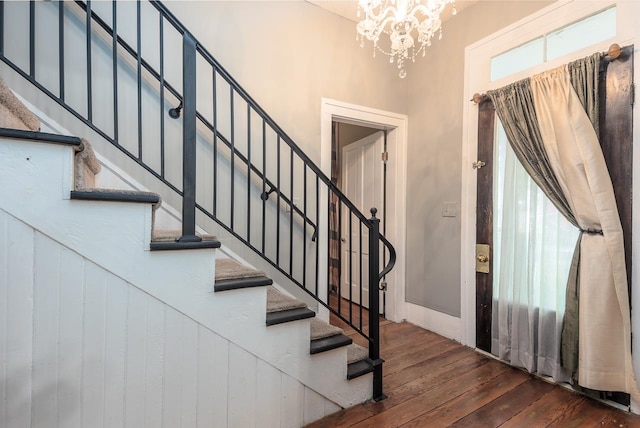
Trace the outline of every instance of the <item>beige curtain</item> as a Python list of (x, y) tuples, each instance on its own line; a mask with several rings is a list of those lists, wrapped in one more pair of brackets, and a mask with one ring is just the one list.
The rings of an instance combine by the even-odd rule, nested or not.
[(579, 363), (578, 376), (579, 384), (587, 388), (609, 391), (622, 391), (631, 393), (637, 401), (640, 397), (632, 368), (631, 351), (630, 312), (627, 287), (622, 228), (620, 222), (610, 178), (594, 128), (571, 84), (566, 65), (531, 78), (531, 87), (541, 134), (547, 156), (565, 196), (581, 229), (603, 231), (583, 235), (580, 246), (579, 339)]

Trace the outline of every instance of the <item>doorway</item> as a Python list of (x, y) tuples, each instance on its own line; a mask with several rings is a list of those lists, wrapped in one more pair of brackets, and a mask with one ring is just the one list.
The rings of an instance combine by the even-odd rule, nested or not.
[[(386, 194), (387, 203), (385, 227), (385, 236), (395, 246), (397, 258), (395, 267), (386, 277), (387, 288), (386, 297), (386, 319), (399, 322), (406, 318), (405, 291), (405, 252), (406, 232), (405, 228), (406, 204), (406, 157), (407, 135), (407, 117), (403, 115), (324, 98), (321, 107), (321, 168), (328, 177), (331, 173), (332, 143), (331, 145), (332, 123), (337, 122), (361, 127), (387, 131), (387, 150), (389, 154), (386, 166), (387, 172)], [(322, 224), (328, 224), (328, 214), (323, 213), (326, 217), (321, 218)], [(321, 253), (328, 254), (327, 248), (320, 247)], [(321, 267), (320, 272), (328, 272), (328, 266)], [(368, 208), (364, 213), (370, 216)], [(318, 245), (330, 245), (322, 242)]]

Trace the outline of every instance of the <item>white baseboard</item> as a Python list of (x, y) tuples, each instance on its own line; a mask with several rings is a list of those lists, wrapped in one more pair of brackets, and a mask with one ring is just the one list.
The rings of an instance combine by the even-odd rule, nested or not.
[(443, 336), (456, 341), (460, 343), (461, 337), (461, 322), (460, 318), (456, 317), (411, 303), (406, 302), (407, 314), (407, 321), (413, 324)]

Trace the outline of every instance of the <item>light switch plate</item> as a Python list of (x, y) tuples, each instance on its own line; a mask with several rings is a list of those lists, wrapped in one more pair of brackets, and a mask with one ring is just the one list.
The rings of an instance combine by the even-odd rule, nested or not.
[(457, 215), (457, 203), (453, 202), (443, 202), (442, 205), (442, 217), (456, 217)]

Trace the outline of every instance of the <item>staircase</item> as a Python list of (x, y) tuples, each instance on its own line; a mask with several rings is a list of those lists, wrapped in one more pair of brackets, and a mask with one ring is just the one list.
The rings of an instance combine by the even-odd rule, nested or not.
[[(230, 408), (217, 413), (191, 415), (195, 422), (225, 426), (280, 426), (284, 421), (299, 426), (367, 399), (371, 393), (371, 382), (365, 376), (354, 385), (346, 379), (355, 379), (371, 371), (364, 362), (368, 356), (367, 350), (354, 344), (341, 330), (322, 321), (302, 302), (277, 289), (265, 274), (229, 258), (216, 258), (216, 249), (221, 245), (210, 235), (201, 235), (201, 242), (176, 243), (179, 232), (153, 231), (153, 214), (161, 203), (157, 195), (147, 192), (100, 189), (92, 187), (100, 168), (89, 143), (78, 138), (2, 127), (11, 124), (17, 126), (15, 114), (8, 118), (5, 111), (0, 119), (0, 179), (2, 183), (0, 214), (3, 233), (2, 271), (9, 272), (0, 288), (8, 291), (3, 302), (6, 308), (18, 304), (17, 321), (26, 320), (26, 326), (10, 321), (2, 333), (7, 339), (6, 394), (1, 414), (2, 426), (40, 426), (41, 419), (51, 415), (37, 386), (52, 383), (59, 385), (54, 397), (63, 402), (66, 398), (62, 386), (76, 383), (65, 375), (63, 361), (75, 361), (74, 370), (86, 374), (107, 369), (109, 353), (106, 349), (98, 362), (85, 357), (87, 343), (79, 347), (81, 358), (59, 345), (57, 361), (43, 360), (37, 350), (57, 342), (82, 342), (92, 337), (99, 342), (110, 340), (105, 333), (111, 323), (118, 323), (127, 331), (139, 329), (129, 308), (120, 308), (127, 316), (112, 321), (101, 302), (86, 300), (87, 295), (107, 294), (107, 289), (95, 290), (96, 276), (127, 282), (119, 292), (128, 295), (145, 296), (146, 324), (168, 323), (172, 317), (192, 324), (200, 331), (198, 340), (215, 340), (237, 348), (249, 365), (239, 370), (255, 371), (255, 364), (263, 364), (271, 374), (270, 382), (261, 385), (258, 372), (249, 382), (262, 388), (279, 407), (283, 398), (292, 402), (275, 411), (272, 406), (261, 407), (233, 396), (233, 386), (221, 398)], [(104, 421), (136, 419), (136, 403), (149, 413), (158, 410), (169, 419), (183, 414), (166, 400), (154, 405), (149, 403), (149, 392), (136, 397), (124, 389), (119, 399), (130, 405), (127, 410), (118, 407), (113, 414), (105, 407), (96, 415), (84, 415), (80, 427), (100, 423), (92, 417), (102, 416)], [(73, 253), (74, 265), (62, 264), (53, 276), (78, 269), (76, 265), (85, 265), (82, 285), (59, 283), (57, 292), (46, 289), (49, 279), (37, 276), (51, 262), (39, 247), (58, 253)], [(45, 321), (60, 326), (66, 325), (61, 308), (38, 311), (51, 303), (39, 303), (47, 294), (53, 302), (65, 297), (78, 304), (67, 308), (80, 324), (76, 331), (51, 331), (53, 338), (41, 332), (40, 322)], [(141, 368), (150, 373), (139, 378), (123, 369), (111, 374), (127, 383), (152, 383), (154, 373), (159, 380), (171, 380), (171, 367), (154, 368), (161, 362), (148, 358)], [(44, 243), (32, 248), (30, 257), (17, 261), (13, 275), (11, 250), (25, 237), (19, 236), (21, 229)], [(101, 405), (79, 384), (77, 390), (69, 386), (74, 416)], [(27, 376), (12, 372), (15, 365), (55, 367), (56, 376), (37, 369)], [(89, 390), (102, 389), (101, 396), (109, 396), (112, 380), (105, 376)], [(211, 378), (217, 386), (216, 369), (197, 367), (197, 377)], [(169, 348), (174, 345), (165, 326), (162, 341), (166, 359)], [(102, 312), (102, 322), (92, 326), (90, 311)], [(166, 313), (157, 320), (147, 308), (153, 305)], [(205, 358), (223, 358), (212, 348)], [(35, 271), (16, 273), (29, 265), (36, 266)], [(167, 383), (161, 382), (162, 395), (169, 394)], [(301, 391), (307, 403), (292, 399)], [(127, 344), (132, 338), (125, 335), (115, 339)], [(31, 296), (33, 303), (24, 305), (24, 296)], [(249, 386), (242, 394), (256, 392)], [(18, 399), (21, 406), (11, 406)], [(142, 339), (148, 347), (149, 338)]]
[[(116, 32), (117, 2), (113, 2), (111, 20), (101, 18), (88, 2), (79, 2), (0, 4), (0, 20), (17, 22), (25, 10), (30, 23), (29, 69), (25, 70), (5, 54), (0, 37), (0, 59), (14, 72), (73, 115), (86, 131), (137, 164), (136, 174), (146, 174), (159, 183), (155, 192), (106, 188), (101, 165), (89, 140), (40, 131), (39, 121), (4, 84), (0, 85), (0, 233), (0, 271), (8, 272), (0, 281), (8, 322), (0, 335), (5, 337), (4, 400), (0, 409), (0, 425), (5, 426), (68, 426), (301, 426), (341, 409), (369, 400), (384, 398), (378, 332), (378, 293), (369, 293), (369, 325), (356, 320), (351, 312), (333, 308), (322, 268), (329, 256), (329, 235), (342, 227), (354, 229), (348, 245), (368, 248), (369, 258), (349, 261), (349, 275), (368, 273), (370, 289), (377, 289), (379, 280), (392, 269), (396, 257), (392, 246), (378, 231), (378, 219), (365, 217), (206, 51), (160, 2), (150, 2), (161, 24), (182, 36), (183, 89), (171, 86), (161, 59), (159, 72), (139, 52)], [(91, 72), (92, 38), (112, 40), (114, 87), (112, 130), (93, 119), (104, 114), (94, 99), (91, 78), (87, 77), (87, 109), (80, 109), (65, 100), (64, 78), (65, 60), (60, 60), (58, 94), (39, 81), (36, 72), (34, 25), (37, 7), (39, 16), (58, 16), (59, 34), (65, 34), (64, 26), (86, 26), (87, 72)], [(152, 87), (164, 104), (174, 104), (158, 122), (160, 150), (143, 144), (142, 93)], [(131, 123), (118, 108), (119, 66), (137, 73), (138, 110)], [(211, 64), (213, 77), (213, 112), (196, 111), (196, 58)], [(278, 278), (277, 285), (266, 271), (257, 270), (221, 247), (220, 241), (204, 229), (222, 233), (259, 255)], [(365, 338), (369, 348), (358, 346), (340, 329), (327, 323), (329, 311)], [(181, 183), (174, 178), (169, 134), (180, 129)], [(179, 196), (181, 230), (165, 229), (167, 202)], [(328, 206), (350, 217), (331, 226), (324, 213)], [(123, 124), (137, 125), (137, 144), (127, 146)], [(248, 129), (242, 139), (233, 114), (244, 110)], [(203, 147), (214, 174), (202, 177)], [(380, 273), (378, 252), (389, 250), (387, 266)], [(229, 108), (230, 124), (224, 125), (217, 111)], [(196, 191), (204, 186), (212, 190), (212, 198)], [(231, 97), (221, 103), (219, 93), (228, 91)], [(266, 166), (273, 156), (278, 173)], [(149, 159), (149, 152), (157, 153), (160, 161)], [(137, 1), (139, 36), (141, 7)], [(246, 209), (246, 220), (238, 213)], [(60, 36), (60, 50), (66, 41)]]

